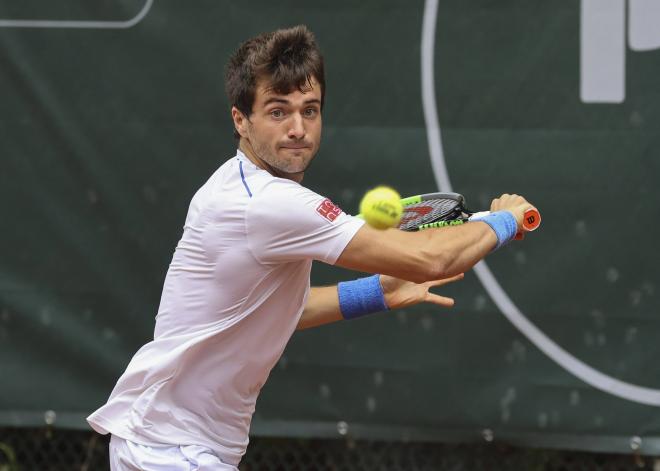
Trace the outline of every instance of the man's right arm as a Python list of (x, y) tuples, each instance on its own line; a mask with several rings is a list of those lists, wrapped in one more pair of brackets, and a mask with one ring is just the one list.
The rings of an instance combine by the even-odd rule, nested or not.
[[(447, 278), (467, 271), (488, 254), (497, 245), (497, 237), (489, 225), (484, 222), (477, 221), (467, 224), (413, 232), (408, 232), (392, 229), (382, 231), (374, 229), (365, 224), (356, 234), (337, 260), (336, 265), (350, 269), (370, 273), (381, 273), (419, 283), (431, 280)], [(520, 229), (524, 212), (532, 206), (523, 198), (517, 195), (504, 195), (491, 203), (491, 211), (507, 210), (513, 213)]]

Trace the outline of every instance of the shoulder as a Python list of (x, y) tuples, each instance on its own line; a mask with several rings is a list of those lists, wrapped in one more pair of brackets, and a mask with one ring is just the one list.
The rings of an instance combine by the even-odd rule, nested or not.
[(292, 210), (295, 208), (311, 210), (316, 210), (325, 200), (329, 201), (328, 199), (312, 190), (297, 183), (289, 180), (273, 177), (262, 185), (255, 189), (249, 205), (288, 207)]

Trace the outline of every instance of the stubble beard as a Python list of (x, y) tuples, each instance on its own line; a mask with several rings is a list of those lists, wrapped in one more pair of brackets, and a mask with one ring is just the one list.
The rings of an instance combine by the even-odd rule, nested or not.
[[(267, 145), (263, 145), (251, 142), (250, 144), (256, 157), (265, 164), (278, 176), (286, 178), (290, 175), (298, 175), (304, 173), (311, 163), (316, 153), (315, 151), (307, 156), (282, 156), (278, 154), (276, 149), (271, 150)], [(301, 149), (301, 154), (311, 151), (308, 149)], [(284, 152), (288, 152), (286, 149)]]

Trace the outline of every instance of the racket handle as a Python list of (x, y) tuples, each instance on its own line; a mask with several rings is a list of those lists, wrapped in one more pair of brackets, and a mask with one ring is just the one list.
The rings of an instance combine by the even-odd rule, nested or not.
[(540, 212), (535, 208), (525, 211), (523, 218), (523, 229), (520, 233), (519, 231), (514, 238), (516, 240), (521, 240), (524, 236), (523, 232), (530, 232), (536, 230), (540, 226), (541, 220)]
[[(540, 226), (541, 220), (540, 212), (536, 208), (532, 208), (525, 211), (523, 218), (522, 230), (515, 235), (514, 240), (521, 240), (524, 236), (523, 232), (530, 232), (536, 230)], [(484, 211), (473, 214), (469, 219), (480, 216), (484, 216), (490, 213), (490, 211)]]
[(540, 226), (541, 220), (540, 212), (535, 208), (527, 210), (524, 214), (523, 221), (523, 229), (528, 232), (536, 230)]

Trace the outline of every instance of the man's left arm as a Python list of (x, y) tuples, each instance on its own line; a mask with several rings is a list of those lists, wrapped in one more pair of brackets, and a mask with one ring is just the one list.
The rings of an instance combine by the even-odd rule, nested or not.
[[(385, 302), (390, 310), (408, 307), (423, 302), (427, 302), (449, 308), (453, 306), (454, 302), (452, 298), (446, 297), (430, 292), (430, 288), (444, 285), (451, 282), (463, 279), (463, 273), (447, 279), (430, 281), (423, 283), (415, 283), (385, 275), (378, 275)], [(312, 287), (302, 315), (297, 326), (297, 330), (305, 329), (343, 320), (345, 316), (341, 313), (337, 286), (329, 286), (325, 287)]]

